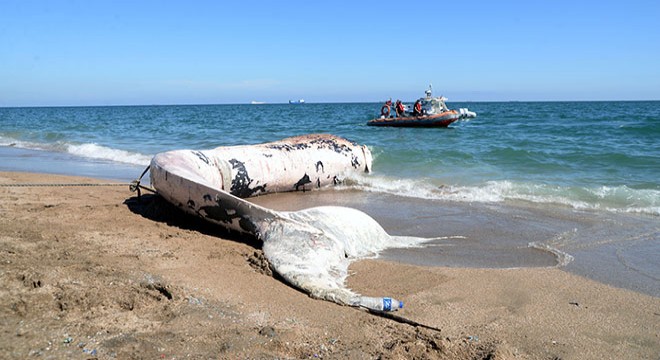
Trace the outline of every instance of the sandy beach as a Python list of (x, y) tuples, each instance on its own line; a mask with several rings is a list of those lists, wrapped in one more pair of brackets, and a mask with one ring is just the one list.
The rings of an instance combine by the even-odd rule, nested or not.
[[(310, 298), (271, 274), (257, 241), (233, 235), (175, 210), (157, 197), (148, 194), (139, 199), (125, 186), (91, 186), (107, 180), (4, 171), (0, 175), (0, 352), (5, 358), (140, 359), (209, 358), (234, 359), (660, 359), (660, 298), (602, 284), (555, 268), (478, 269), (411, 266), (376, 260), (365, 260), (351, 265), (348, 286), (359, 293), (376, 296), (385, 293), (405, 301), (405, 307), (391, 318)], [(91, 184), (87, 186), (14, 186), (15, 184)]]

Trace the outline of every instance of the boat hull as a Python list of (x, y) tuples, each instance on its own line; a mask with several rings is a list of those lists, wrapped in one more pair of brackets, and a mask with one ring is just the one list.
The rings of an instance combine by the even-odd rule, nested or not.
[(447, 127), (456, 121), (460, 119), (460, 115), (455, 109), (438, 114), (432, 115), (389, 118), (385, 118), (385, 117), (373, 119), (367, 122), (367, 125), (372, 126), (403, 127)]

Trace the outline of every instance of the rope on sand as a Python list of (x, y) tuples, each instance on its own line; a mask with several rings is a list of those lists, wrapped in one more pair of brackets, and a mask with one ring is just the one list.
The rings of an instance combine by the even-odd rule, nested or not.
[(149, 191), (153, 193), (158, 193), (155, 189), (141, 185), (140, 182), (142, 178), (150, 168), (150, 166), (151, 165), (147, 166), (138, 179), (132, 181), (129, 187), (130, 191), (133, 192), (137, 191), (137, 197), (139, 201), (141, 198), (141, 193), (140, 189), (144, 189)]
[(133, 192), (138, 191), (138, 199), (141, 195), (140, 188), (151, 192), (156, 193), (155, 189), (145, 186), (140, 184), (141, 179), (146, 173), (149, 169), (149, 165), (143, 172), (139, 178), (135, 180), (130, 183), (0, 183), (0, 187), (84, 187), (107, 186), (129, 186), (130, 191)]
[(131, 186), (127, 183), (14, 183), (12, 184), (0, 184), (0, 187), (65, 187), (86, 186)]
[(414, 327), (420, 327), (439, 332), (443, 331), (438, 328), (420, 323), (416, 321), (397, 315), (391, 313), (366, 309), (370, 314), (378, 316), (385, 318), (401, 323), (410, 325)]

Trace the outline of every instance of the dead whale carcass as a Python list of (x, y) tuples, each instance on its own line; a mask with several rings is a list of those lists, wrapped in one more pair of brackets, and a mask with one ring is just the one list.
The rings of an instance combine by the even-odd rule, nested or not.
[(178, 150), (161, 153), (154, 156), (150, 166), (151, 184), (166, 200), (188, 212), (217, 223), (231, 230), (253, 233), (252, 229), (244, 229), (225, 204), (216, 205), (217, 190), (242, 198), (277, 192), (302, 191), (339, 183), (343, 177), (351, 173), (370, 172), (372, 161), (371, 153), (367, 147), (336, 136), (324, 134), (314, 134), (289, 138), (274, 142), (252, 145), (218, 147), (210, 150)]
[(388, 306), (392, 301), (388, 298), (363, 297), (344, 287), (348, 266), (352, 260), (372, 255), (385, 248), (415, 245), (428, 239), (389, 236), (378, 223), (366, 214), (354, 209), (339, 207), (320, 207), (291, 212), (275, 211), (247, 202), (241, 198), (269, 192), (302, 190), (306, 187), (319, 187), (335, 183), (348, 172), (363, 172), (371, 169), (371, 154), (367, 148), (338, 137), (327, 135), (308, 135), (275, 142), (251, 146), (224, 147), (204, 151), (182, 150), (157, 154), (151, 161), (151, 184), (166, 200), (188, 212), (230, 229), (253, 235), (264, 242), (264, 253), (274, 270), (288, 282), (313, 296), (346, 305), (366, 307), (375, 310), (397, 310)]
[[(241, 198), (245, 198), (271, 192), (302, 191), (338, 183), (343, 175), (352, 172), (370, 172), (372, 157), (368, 148), (336, 136), (319, 134), (294, 137), (266, 144), (220, 147), (209, 150), (179, 150), (156, 154), (151, 163), (157, 168), (164, 164), (184, 169), (202, 177), (210, 184)], [(160, 180), (152, 169), (152, 176), (156, 182)]]

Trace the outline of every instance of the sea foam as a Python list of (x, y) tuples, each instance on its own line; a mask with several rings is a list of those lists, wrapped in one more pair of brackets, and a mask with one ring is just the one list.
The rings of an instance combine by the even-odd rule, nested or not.
[(76, 145), (72, 144), (67, 145), (67, 152), (74, 155), (94, 159), (106, 160), (137, 165), (148, 165), (151, 159), (151, 156), (107, 147), (92, 143)]
[(566, 206), (580, 210), (600, 210), (615, 212), (637, 213), (660, 216), (660, 190), (648, 189), (634, 189), (624, 185), (615, 187), (601, 186), (592, 188), (573, 186), (563, 186), (505, 180), (491, 181), (482, 184), (470, 185), (453, 185), (439, 184), (434, 179), (424, 178), (413, 179), (395, 178), (379, 175), (371, 175), (353, 176), (345, 181), (346, 186), (364, 191), (389, 194), (406, 197), (433, 200), (441, 200), (463, 202), (492, 203), (508, 201), (522, 201), (537, 204), (553, 204)]
[(149, 164), (152, 156), (139, 153), (122, 150), (91, 143), (77, 144), (65, 142), (55, 142), (49, 143), (25, 141), (18, 140), (10, 137), (4, 137), (0, 136), (0, 146), (4, 146), (13, 147), (31, 150), (47, 151), (57, 153), (65, 153), (88, 159), (103, 160), (126, 164), (145, 166)]

